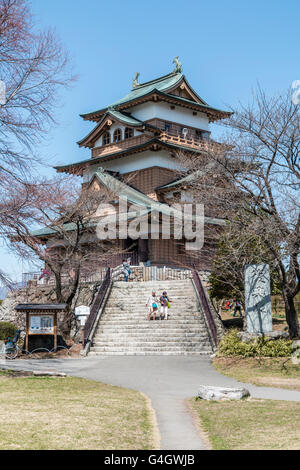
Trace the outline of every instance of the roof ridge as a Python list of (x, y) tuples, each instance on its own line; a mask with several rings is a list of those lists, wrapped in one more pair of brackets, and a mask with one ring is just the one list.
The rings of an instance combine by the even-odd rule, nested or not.
[(183, 76), (183, 73), (179, 72), (172, 72), (168, 74), (157, 78), (140, 84), (138, 84), (130, 91), (133, 91), (152, 84), (159, 82), (171, 77), (172, 76), (179, 75)]

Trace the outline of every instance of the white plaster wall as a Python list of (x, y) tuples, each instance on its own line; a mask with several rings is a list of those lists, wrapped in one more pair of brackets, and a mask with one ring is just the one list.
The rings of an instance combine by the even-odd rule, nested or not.
[(174, 110), (170, 109), (170, 104), (162, 102), (155, 103), (153, 102), (148, 102), (137, 106), (131, 109), (131, 114), (136, 118), (143, 121), (156, 118), (178, 123), (184, 125), (198, 128), (204, 130), (209, 131), (209, 121), (207, 117), (204, 113), (197, 112), (197, 116), (193, 116), (193, 111), (182, 107), (176, 106)]
[(172, 158), (168, 152), (163, 150), (157, 152), (147, 151), (113, 160), (92, 166), (85, 170), (83, 177), (83, 181), (86, 182), (90, 180), (97, 169), (100, 166), (107, 170), (120, 172), (122, 174), (129, 172), (157, 166), (170, 169), (183, 171), (184, 167), (178, 163), (175, 158)]
[[(124, 137), (125, 127), (131, 127), (129, 126), (121, 125), (117, 123), (113, 123), (109, 130), (111, 137), (111, 144), (113, 141), (113, 135), (115, 130), (119, 128), (120, 130), (121, 128), (122, 136), (122, 140), (124, 140)], [(97, 147), (102, 146), (102, 134), (97, 140), (95, 143), (94, 148)], [(133, 128), (134, 132), (134, 136), (139, 135), (142, 133)]]
[[(109, 130), (111, 137), (111, 141), (112, 143), (113, 134), (116, 129), (120, 128), (122, 132), (122, 141), (124, 137), (124, 134), (125, 126), (121, 126), (120, 124), (116, 123), (114, 125), (113, 123)], [(94, 147), (102, 146), (102, 134), (97, 140)]]

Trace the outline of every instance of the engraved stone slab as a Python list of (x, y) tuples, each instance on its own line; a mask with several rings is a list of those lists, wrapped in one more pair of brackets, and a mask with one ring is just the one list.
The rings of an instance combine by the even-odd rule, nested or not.
[(269, 265), (265, 264), (259, 264), (255, 265), (247, 265), (245, 269), (245, 295), (246, 315), (247, 333), (268, 333), (272, 331), (271, 293), (270, 292), (270, 274)]

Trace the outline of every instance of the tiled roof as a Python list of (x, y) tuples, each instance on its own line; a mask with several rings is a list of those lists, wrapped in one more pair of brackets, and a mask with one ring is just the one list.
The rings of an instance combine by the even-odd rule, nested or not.
[[(101, 115), (111, 108), (116, 108), (120, 107), (124, 110), (124, 105), (129, 104), (140, 98), (146, 97), (156, 91), (161, 97), (170, 98), (185, 105), (193, 106), (204, 112), (207, 110), (219, 114), (230, 115), (230, 112), (222, 110), (212, 107), (201, 98), (193, 89), (187, 81), (186, 77), (181, 73), (171, 73), (169, 74), (151, 81), (138, 85), (125, 96), (107, 107), (88, 113), (82, 114), (81, 116), (86, 119), (92, 119)], [(181, 81), (184, 81), (195, 97), (196, 101), (191, 100), (167, 92), (175, 88)]]
[(87, 116), (91, 114), (99, 113), (111, 107), (116, 107), (120, 105), (131, 101), (141, 97), (150, 93), (154, 90), (163, 91), (167, 90), (178, 83), (182, 79), (183, 75), (181, 72), (176, 74), (172, 73), (167, 75), (143, 84), (140, 84), (124, 97), (105, 108), (89, 113), (84, 114), (80, 115), (83, 117)]
[(143, 151), (143, 149), (153, 144), (157, 144), (160, 146), (168, 149), (181, 150), (183, 149), (190, 152), (195, 153), (202, 154), (201, 150), (194, 149), (194, 148), (167, 142), (155, 138), (133, 147), (127, 149), (116, 152), (109, 153), (102, 156), (97, 157), (93, 158), (89, 158), (78, 162), (71, 163), (66, 165), (62, 165), (56, 166), (53, 168), (59, 171), (63, 171), (66, 169), (79, 167), (86, 164), (93, 165), (110, 159), (111, 158), (117, 158), (121, 157), (125, 154), (130, 153), (137, 151)]
[(108, 117), (113, 118), (122, 123), (131, 127), (143, 127), (145, 124), (141, 121), (133, 117), (118, 111), (113, 108), (108, 108), (108, 110), (94, 128), (90, 132), (89, 134), (79, 141), (77, 142), (79, 146), (83, 145), (88, 146), (87, 144), (91, 141), (95, 140), (101, 131), (103, 124)]
[(131, 116), (129, 116), (114, 109), (115, 108), (109, 107), (106, 115), (110, 115), (116, 118), (117, 120), (122, 122), (131, 126), (139, 126), (143, 125), (143, 122)]
[[(103, 169), (100, 166), (93, 176), (98, 178), (101, 183), (114, 192), (121, 198), (125, 196), (129, 202), (135, 205), (142, 206), (147, 211), (155, 211), (173, 217), (178, 217), (181, 221), (182, 214), (181, 212), (167, 204), (159, 202), (153, 199), (114, 177)], [(204, 217), (205, 223), (217, 225), (225, 225), (225, 220), (220, 218)], [(193, 214), (190, 218), (194, 219)]]
[(170, 183), (157, 187), (156, 190), (170, 189), (178, 186), (184, 184), (188, 184), (193, 182), (204, 175), (212, 168), (216, 165), (214, 161), (210, 162), (202, 169), (189, 174), (179, 179), (170, 182)]
[(121, 99), (115, 102), (112, 106), (117, 106), (124, 103), (129, 102), (133, 100), (148, 94), (149, 93), (154, 90), (163, 91), (170, 89), (174, 86), (185, 76), (181, 73), (176, 74), (172, 73), (160, 78), (139, 85), (131, 91), (131, 92)]

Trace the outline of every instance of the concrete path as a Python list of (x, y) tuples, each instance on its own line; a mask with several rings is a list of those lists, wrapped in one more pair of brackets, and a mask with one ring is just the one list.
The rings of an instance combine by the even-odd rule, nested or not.
[(300, 401), (300, 392), (266, 387), (259, 387), (249, 384), (242, 384), (217, 372), (208, 358), (181, 356), (124, 356), (102, 357), (97, 356), (83, 359), (19, 360), (12, 361), (0, 360), (0, 368), (27, 370), (53, 370), (63, 372), (73, 376), (86, 378), (141, 391), (149, 397), (156, 412), (161, 439), (162, 449), (171, 450), (196, 450), (206, 448), (185, 406), (185, 400), (196, 395), (199, 384), (221, 386), (246, 386), (253, 397), (279, 400)]

